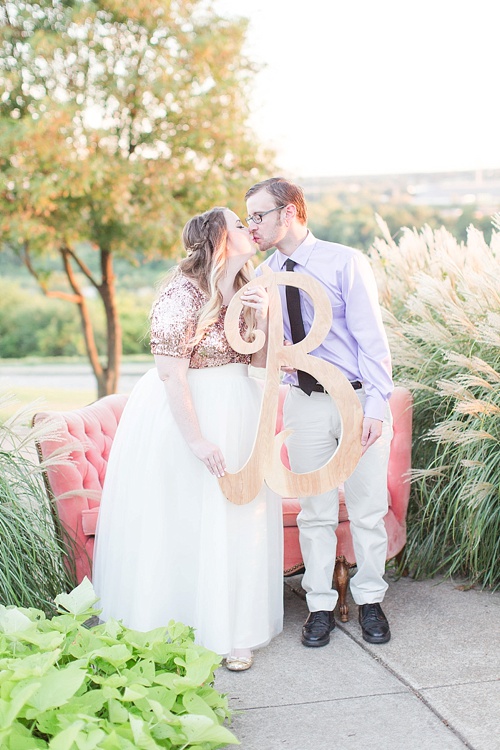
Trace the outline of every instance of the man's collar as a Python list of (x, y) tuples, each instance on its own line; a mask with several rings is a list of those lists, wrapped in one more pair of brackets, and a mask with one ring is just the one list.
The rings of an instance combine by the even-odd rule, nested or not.
[(315, 244), (317, 240), (309, 229), (304, 240), (296, 249), (291, 256), (284, 255), (281, 251), (277, 250), (278, 259), (280, 270), (285, 270), (284, 265), (289, 258), (299, 265), (306, 266)]

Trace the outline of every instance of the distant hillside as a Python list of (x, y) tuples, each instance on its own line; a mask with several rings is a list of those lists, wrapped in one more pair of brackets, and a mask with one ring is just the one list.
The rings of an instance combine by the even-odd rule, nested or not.
[(307, 178), (299, 180), (309, 200), (320, 200), (329, 195), (334, 195), (345, 191), (352, 194), (359, 193), (369, 193), (384, 203), (391, 202), (402, 202), (407, 204), (445, 207), (474, 205), (490, 215), (500, 210), (500, 169), (484, 169), (473, 171), (427, 173), (414, 173), (390, 175), (365, 175)]

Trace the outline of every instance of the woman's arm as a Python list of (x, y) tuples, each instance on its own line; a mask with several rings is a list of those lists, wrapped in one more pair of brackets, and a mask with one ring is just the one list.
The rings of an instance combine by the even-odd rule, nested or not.
[(218, 447), (205, 439), (201, 433), (197, 415), (193, 405), (192, 398), (187, 379), (187, 375), (189, 364), (189, 358), (180, 358), (162, 355), (154, 355), (155, 362), (159, 376), (164, 384), (171, 411), (182, 435), (194, 455), (202, 461), (214, 476), (224, 476), (225, 470), (225, 459)]

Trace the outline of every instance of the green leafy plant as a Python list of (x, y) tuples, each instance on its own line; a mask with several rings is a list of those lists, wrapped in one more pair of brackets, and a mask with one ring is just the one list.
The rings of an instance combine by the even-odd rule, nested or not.
[[(49, 461), (40, 465), (34, 453), (34, 440), (49, 433), (53, 428), (45, 426), (31, 429), (25, 426), (31, 406), (19, 410), (0, 426), (0, 603), (29, 607), (38, 607), (49, 613), (54, 611), (54, 598), (59, 592), (71, 589), (71, 580), (64, 564), (66, 548), (55, 533), (53, 518), (43, 482), (42, 473), (47, 463), (61, 463), (66, 460), (63, 454), (55, 455)], [(12, 399), (5, 395), (0, 400), (0, 408), (9, 404)]]
[(41, 610), (0, 606), (0, 746), (6, 750), (34, 750), (39, 747), (54, 750), (125, 750), (168, 748), (210, 750), (239, 742), (223, 723), (229, 716), (227, 699), (213, 688), (214, 673), (220, 662), (220, 657), (195, 643), (192, 629), (177, 623), (145, 633), (132, 630), (113, 620), (90, 628), (84, 625), (96, 612), (92, 607), (96, 599), (91, 583), (86, 579), (70, 593), (55, 597), (60, 614), (48, 619)]

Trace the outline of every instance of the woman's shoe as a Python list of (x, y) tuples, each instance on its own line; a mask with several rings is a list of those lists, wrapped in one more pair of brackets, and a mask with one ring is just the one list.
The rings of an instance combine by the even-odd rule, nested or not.
[(225, 660), (225, 665), (228, 670), (233, 671), (243, 671), (247, 670), (252, 666), (253, 662), (253, 656), (250, 650), (249, 655), (244, 655), (230, 654)]

